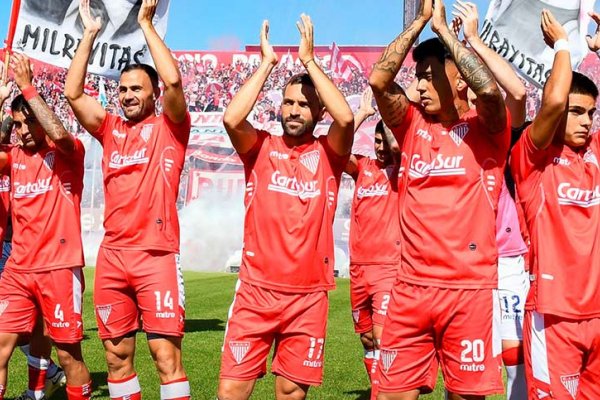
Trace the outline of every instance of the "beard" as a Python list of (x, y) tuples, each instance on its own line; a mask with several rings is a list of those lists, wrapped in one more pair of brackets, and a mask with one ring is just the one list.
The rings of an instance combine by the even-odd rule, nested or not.
[[(294, 137), (298, 137), (302, 136), (307, 133), (312, 133), (314, 129), (314, 124), (308, 122), (301, 118), (288, 118), (281, 121), (281, 123), (284, 133), (290, 136)], [(289, 125), (289, 122), (293, 122), (298, 123), (291, 126)]]

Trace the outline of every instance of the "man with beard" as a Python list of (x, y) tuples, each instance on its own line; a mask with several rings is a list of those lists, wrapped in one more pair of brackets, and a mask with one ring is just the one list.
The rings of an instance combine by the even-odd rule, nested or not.
[[(159, 0), (144, 0), (137, 18), (157, 68), (142, 64), (132, 64), (122, 71), (119, 86), (119, 100), (126, 119), (107, 113), (97, 100), (83, 93), (86, 70), (95, 39), (101, 29), (101, 20), (92, 18), (88, 0), (82, 0), (80, 12), (85, 29), (83, 37), (68, 72), (65, 87), (65, 94), (78, 120), (103, 146), (104, 191), (106, 200), (104, 225), (106, 233), (98, 254), (94, 295), (99, 333), (104, 345), (108, 367), (108, 386), (111, 399), (140, 399), (141, 390), (134, 366), (135, 336), (141, 316), (149, 347), (161, 381), (160, 399), (186, 399), (190, 397), (190, 387), (182, 363), (181, 346), (185, 313), (183, 279), (178, 261), (179, 243), (179, 226), (176, 205), (180, 178), (191, 125), (177, 63), (151, 23)], [(164, 84), (163, 114), (157, 116), (155, 101), (160, 96), (159, 77)]]
[[(276, 399), (304, 399), (311, 385), (321, 385), (328, 304), (327, 291), (333, 289), (334, 246), (332, 229), (341, 174), (348, 160), (353, 140), (353, 115), (344, 97), (314, 61), (313, 28), (310, 18), (302, 14), (302, 23), (298, 23), (301, 39), (298, 56), (308, 72), (292, 76), (284, 88), (281, 108), (283, 136), (272, 135), (264, 131), (258, 131), (246, 120), (278, 59), (268, 42), (268, 22), (264, 21), (261, 33), (262, 61), (258, 69), (234, 97), (224, 115), (224, 125), (244, 164), (246, 181), (246, 208), (243, 257), (235, 297), (230, 311), (222, 353), (218, 399), (247, 399), (251, 395), (256, 379), (266, 374), (266, 359), (274, 341), (275, 353), (271, 371), (276, 375), (275, 389)], [(326, 110), (334, 120), (327, 134), (316, 139), (313, 135), (316, 123), (322, 118)]]

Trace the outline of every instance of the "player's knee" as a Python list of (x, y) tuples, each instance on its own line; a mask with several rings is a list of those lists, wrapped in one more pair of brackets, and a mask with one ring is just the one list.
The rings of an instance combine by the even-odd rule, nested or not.
[(4, 369), (7, 367), (8, 363), (13, 351), (16, 346), (18, 340), (18, 336), (16, 337), (12, 334), (0, 334), (0, 368)]
[(280, 380), (276, 386), (276, 394), (277, 400), (305, 400), (309, 387), (308, 385), (302, 385), (291, 381), (287, 380)]
[(253, 382), (251, 381), (240, 381), (224, 380), (220, 380), (217, 394), (218, 400), (245, 400), (249, 398), (252, 392)]
[(135, 346), (131, 347), (126, 340), (104, 340), (105, 356), (109, 373), (110, 379), (122, 379), (132, 375), (134, 372), (133, 359)]
[(58, 360), (63, 369), (67, 370), (71, 370), (75, 365), (78, 365), (83, 362), (83, 359), (80, 344), (61, 344), (57, 343), (56, 348)]

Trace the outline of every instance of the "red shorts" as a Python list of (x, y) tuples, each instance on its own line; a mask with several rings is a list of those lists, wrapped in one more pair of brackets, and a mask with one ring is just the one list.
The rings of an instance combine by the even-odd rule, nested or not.
[(59, 269), (46, 272), (28, 273), (6, 269), (0, 280), (0, 332), (11, 333), (31, 333), (35, 325), (38, 313), (41, 312), (50, 337), (57, 343), (79, 343), (83, 338), (82, 309), (82, 297), (84, 286), (84, 280), (81, 267)]
[(583, 400), (600, 399), (600, 318), (595, 318), (579, 320), (572, 320), (528, 310), (525, 315), (524, 336), (526, 378), (528, 385), (529, 399), (579, 399)]
[(119, 250), (106, 248), (101, 246), (98, 253), (94, 291), (94, 301), (99, 334), (102, 339), (118, 338), (138, 329), (140, 315), (143, 322), (143, 330), (147, 333), (168, 336), (182, 337), (184, 332), (185, 302), (183, 279), (177, 254), (163, 251)]
[(299, 384), (320, 385), (322, 381), (324, 346), (328, 309), (328, 297), (325, 291), (310, 293), (286, 293), (259, 287), (238, 281), (234, 298), (230, 311), (222, 350), (220, 378), (243, 381), (254, 380), (266, 374), (266, 362), (271, 346), (275, 343), (274, 357), (272, 365), (272, 372)]
[(489, 289), (469, 290), (418, 286), (397, 281), (394, 286), (382, 337), (379, 367), (380, 380), (379, 393), (398, 393), (418, 389), (424, 393), (432, 391), (437, 379), (438, 359), (442, 370), (446, 387), (449, 391), (459, 394), (486, 395), (503, 392), (501, 369), (501, 341), (499, 333), (500, 310), (496, 290)]
[(350, 265), (351, 300), (352, 314), (354, 325), (355, 333), (363, 333), (372, 331), (374, 325), (383, 326), (390, 298), (390, 293), (396, 279), (397, 270), (397, 266), (393, 265)]

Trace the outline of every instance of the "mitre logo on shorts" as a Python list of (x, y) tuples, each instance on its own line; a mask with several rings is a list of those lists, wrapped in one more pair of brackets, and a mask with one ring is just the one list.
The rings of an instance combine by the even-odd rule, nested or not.
[(388, 372), (395, 360), (397, 356), (397, 351), (395, 350), (381, 350), (380, 355), (380, 360), (382, 364), (384, 372)]
[(448, 132), (450, 137), (455, 143), (458, 147), (463, 141), (463, 140), (468, 133), (469, 131), (469, 124), (467, 123), (462, 123), (455, 126)]
[(303, 199), (314, 198), (318, 197), (320, 194), (320, 190), (318, 187), (318, 181), (316, 180), (306, 182), (298, 180), (296, 177), (287, 177), (277, 170), (272, 175), (271, 182), (268, 186), (268, 190), (282, 193)]
[(49, 151), (44, 157), (43, 163), (46, 168), (51, 171), (54, 169), (55, 159), (55, 152), (53, 151)]
[(250, 342), (230, 341), (229, 346), (231, 352), (238, 365), (242, 362), (248, 352), (250, 348)]
[(133, 165), (143, 164), (147, 164), (149, 162), (149, 158), (146, 155), (147, 148), (143, 148), (134, 152), (133, 154), (127, 155), (121, 155), (118, 151), (114, 151), (111, 155), (109, 164), (109, 168), (118, 169)]
[(308, 169), (311, 173), (316, 173), (319, 163), (320, 157), (320, 153), (318, 150), (314, 150), (307, 153), (303, 154), (299, 157), (300, 163)]
[(566, 375), (562, 375), (560, 378), (561, 382), (568, 392), (569, 392), (573, 399), (575, 399), (577, 394), (580, 376), (580, 375), (581, 374), (577, 373), (576, 374)]
[(376, 183), (368, 187), (364, 187), (360, 186), (357, 190), (357, 198), (360, 199), (367, 197), (371, 197), (386, 196), (388, 195), (387, 184), (382, 184)]
[(0, 301), (0, 316), (2, 315), (7, 308), (9, 304), (9, 301), (7, 300), (2, 300), (4, 301)]
[(573, 205), (585, 208), (600, 205), (600, 186), (596, 186), (592, 189), (585, 189), (574, 187), (569, 183), (563, 182), (557, 187), (558, 201), (559, 205)]
[(29, 198), (34, 197), (45, 194), (53, 189), (51, 182), (51, 177), (44, 179), (39, 179), (35, 182), (31, 182), (24, 184), (17, 182), (14, 183), (14, 198)]
[(95, 307), (97, 308), (96, 309), (97, 313), (104, 325), (106, 325), (112, 310), (112, 306), (110, 305), (100, 305)]
[(153, 130), (154, 124), (145, 124), (142, 128), (140, 135), (143, 140), (147, 143), (149, 140), (151, 136)]
[(441, 176), (464, 175), (466, 174), (466, 169), (460, 165), (464, 157), (459, 155), (457, 156), (445, 156), (442, 154), (437, 154), (435, 158), (430, 162), (423, 160), (421, 154), (414, 154), (411, 160), (409, 170), (409, 175), (414, 178), (421, 178), (429, 176)]

